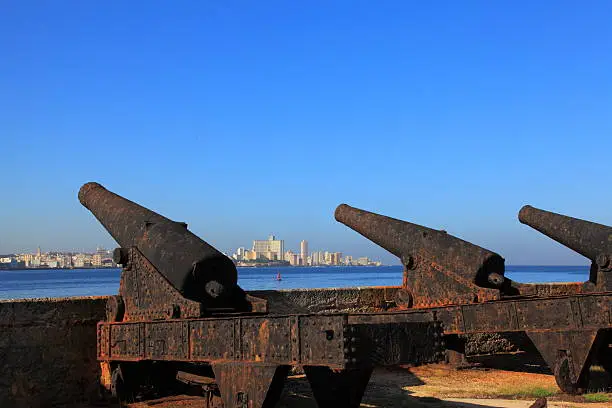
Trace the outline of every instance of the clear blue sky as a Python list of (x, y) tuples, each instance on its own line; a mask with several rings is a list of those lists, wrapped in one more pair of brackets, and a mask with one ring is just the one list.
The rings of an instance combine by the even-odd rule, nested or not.
[(308, 239), (311, 249), (325, 249), (395, 261), (391, 256), (332, 219), (335, 206), (341, 202), (445, 230), (502, 254), (510, 264), (582, 264), (588, 261), (517, 222), (516, 214), (524, 203), (612, 225), (610, 167), (612, 143), (612, 3), (608, 1), (461, 1), (142, 1), (72, 1), (54, 2), (11, 0), (0, 5), (0, 253), (24, 250), (111, 247), (115, 245), (89, 212), (79, 205), (76, 192), (86, 181), (95, 181), (171, 218), (188, 222), (193, 231), (222, 250), (250, 245), (252, 240), (274, 233), (296, 250), (300, 239)]

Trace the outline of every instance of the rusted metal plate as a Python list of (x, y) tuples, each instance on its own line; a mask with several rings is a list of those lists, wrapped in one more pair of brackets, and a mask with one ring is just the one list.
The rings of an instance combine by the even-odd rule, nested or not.
[(241, 350), (244, 359), (258, 362), (261, 361), (281, 361), (288, 362), (292, 360), (291, 345), (291, 323), (290, 318), (277, 318), (273, 319), (265, 318), (246, 318), (241, 320)]
[(434, 310), (411, 310), (411, 311), (380, 313), (356, 314), (349, 314), (347, 318), (347, 323), (350, 325), (363, 324), (383, 324), (402, 323), (419, 322), (417, 323), (426, 322), (434, 322), (436, 319)]
[(189, 324), (186, 320), (181, 322), (153, 322), (145, 324), (145, 339), (146, 343), (145, 358), (151, 360), (185, 360), (189, 358)]
[(347, 334), (343, 332), (350, 329), (346, 324), (347, 318), (345, 315), (329, 316), (300, 316), (299, 321), (299, 327), (301, 342), (301, 363), (307, 365), (320, 365), (341, 366), (345, 363), (344, 346), (344, 339)]
[(136, 324), (114, 324), (110, 325), (110, 359), (133, 360), (141, 359), (144, 357), (143, 352), (145, 341), (143, 334), (143, 329), (142, 324), (134, 323)]
[(608, 327), (612, 326), (612, 295), (610, 296), (584, 296), (579, 299), (580, 305), (580, 309), (583, 315), (584, 327)]
[(406, 268), (404, 274), (404, 283), (412, 296), (412, 307), (417, 308), (429, 308), (439, 306), (479, 303), (501, 299), (500, 290), (480, 287), (473, 282), (467, 279), (455, 270), (435, 262), (424, 260), (418, 266), (413, 269)]
[(460, 334), (466, 332), (461, 306), (452, 306), (450, 307), (436, 308), (434, 309), (437, 321), (438, 319), (442, 324), (443, 329), (445, 334)]
[(217, 319), (213, 320), (198, 320), (189, 322), (190, 328), (190, 337), (189, 341), (190, 349), (190, 358), (197, 361), (229, 360), (239, 358), (235, 354), (236, 347), (235, 344), (236, 339), (234, 326), (237, 324), (235, 319)]
[(516, 309), (518, 325), (522, 330), (528, 330), (549, 329), (553, 327), (563, 327), (569, 329), (576, 328), (571, 306), (570, 298), (561, 298), (559, 299), (543, 299), (531, 301), (516, 302)]
[(461, 307), (462, 314), (466, 332), (474, 333), (481, 332), (498, 332), (519, 330), (519, 323), (517, 317), (516, 303), (512, 302), (494, 302), (490, 303), (477, 305), (466, 305)]
[(103, 360), (110, 358), (110, 326), (101, 324), (98, 324), (97, 329), (97, 347), (98, 351), (97, 355), (98, 359)]
[(123, 321), (145, 321), (175, 318), (200, 318), (204, 311), (203, 304), (184, 298), (156, 269), (140, 252), (137, 248), (130, 248), (128, 254), (130, 261), (123, 271), (121, 278), (119, 292), (125, 304), (125, 313)]
[(442, 337), (442, 331), (438, 322), (363, 324), (350, 326), (350, 331), (345, 339), (345, 356), (351, 359), (352, 364), (366, 363), (375, 365), (388, 366), (403, 364), (420, 364), (437, 362), (444, 360)]

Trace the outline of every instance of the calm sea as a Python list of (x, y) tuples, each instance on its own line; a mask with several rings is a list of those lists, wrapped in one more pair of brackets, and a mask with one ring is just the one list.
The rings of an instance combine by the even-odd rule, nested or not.
[[(263, 289), (315, 288), (401, 285), (402, 277), (402, 266), (383, 266), (381, 267), (332, 267), (238, 268), (240, 286), (246, 290)], [(49, 297), (92, 296), (116, 294), (118, 290), (121, 269), (73, 269), (71, 270), (34, 270), (0, 271), (0, 299), (39, 298)], [(588, 280), (589, 266), (506, 266), (506, 277), (524, 283), (547, 282), (576, 282)], [(274, 279), (279, 271), (283, 279), (279, 281)]]

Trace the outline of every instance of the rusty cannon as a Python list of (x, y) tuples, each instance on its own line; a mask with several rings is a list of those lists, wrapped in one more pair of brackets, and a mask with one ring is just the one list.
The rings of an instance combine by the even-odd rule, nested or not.
[[(102, 368), (101, 382), (117, 400), (127, 401), (175, 391), (179, 378), (197, 378), (209, 406), (250, 408), (273, 407), (279, 399), (290, 367), (302, 366), (311, 387), (319, 407), (358, 407), (374, 367), (409, 363), (416, 364), (444, 361), (441, 323), (434, 314), (417, 315), (384, 312), (368, 314), (343, 312), (310, 313), (288, 310), (281, 312), (271, 310), (265, 298), (247, 294), (238, 286), (236, 269), (230, 259), (188, 230), (186, 223), (173, 221), (116, 194), (95, 183), (87, 183), (80, 189), (79, 200), (100, 222), (121, 247), (114, 251), (115, 261), (122, 265), (119, 293), (108, 300), (106, 319), (97, 325), (97, 356)], [(390, 303), (386, 309), (395, 310)]]
[(526, 284), (513, 281), (505, 276), (504, 258), (495, 253), (441, 231), (366, 211), (343, 204), (336, 209), (334, 218), (400, 258), (404, 268), (402, 288), (396, 292), (397, 307), (409, 314), (434, 315), (434, 319), (441, 322), (446, 346), (451, 353), (464, 353), (462, 335), (478, 333), (525, 332), (553, 372), (558, 385), (565, 393), (583, 393), (587, 385), (590, 366), (596, 361), (612, 376), (612, 227), (573, 218), (525, 206), (519, 213), (519, 220), (590, 259), (592, 263), (588, 282), (541, 284)]

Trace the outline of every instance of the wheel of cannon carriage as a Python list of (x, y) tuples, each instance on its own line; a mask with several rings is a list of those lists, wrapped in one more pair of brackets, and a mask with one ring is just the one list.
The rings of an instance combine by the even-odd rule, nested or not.
[(584, 370), (578, 379), (574, 381), (571, 369), (571, 364), (570, 357), (564, 352), (559, 354), (555, 363), (554, 370), (553, 370), (556, 382), (560, 389), (567, 394), (576, 395), (582, 394), (586, 391), (588, 384), (588, 369)]

